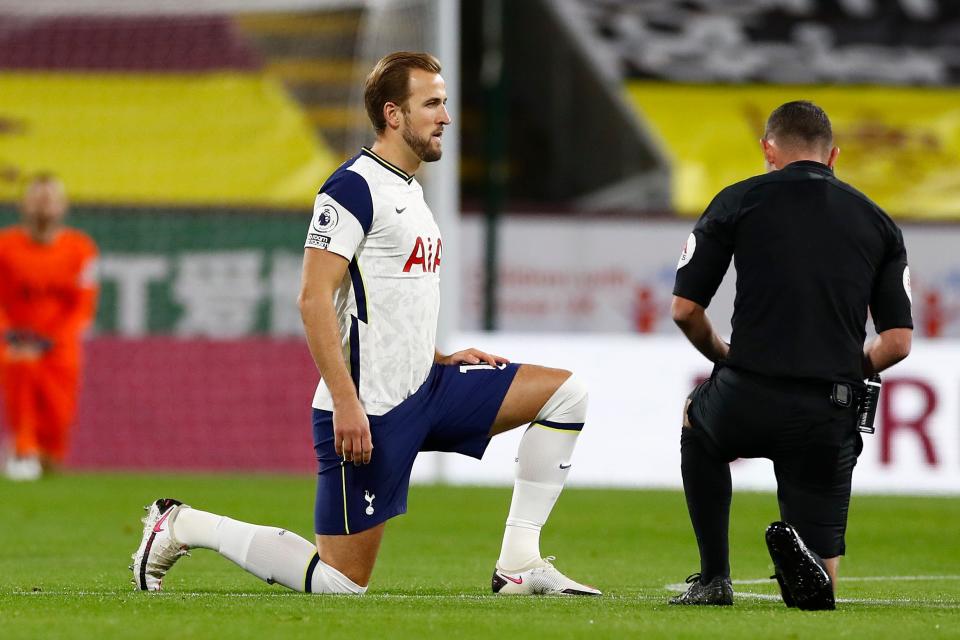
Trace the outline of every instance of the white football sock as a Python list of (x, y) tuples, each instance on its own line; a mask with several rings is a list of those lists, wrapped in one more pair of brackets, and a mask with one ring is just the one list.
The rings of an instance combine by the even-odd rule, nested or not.
[(570, 460), (586, 416), (587, 394), (582, 384), (571, 375), (558, 389), (541, 410), (536, 419), (523, 435), (518, 450), (514, 491), (506, 526), (500, 556), (497, 565), (500, 570), (518, 572), (540, 564), (541, 558), (539, 546), (540, 532), (561, 492), (570, 468)]
[(219, 537), (217, 529), (219, 524), (223, 517), (218, 515), (191, 508), (180, 508), (171, 524), (175, 524), (176, 533), (175, 538), (178, 542), (193, 549), (200, 548), (211, 549), (219, 552)]
[(250, 524), (187, 507), (180, 509), (175, 520), (171, 525), (171, 534), (176, 541), (191, 548), (205, 548), (214, 550), (254, 575), (272, 584), (277, 583), (299, 592), (361, 594), (367, 589), (356, 584), (337, 570), (319, 560), (315, 545), (294, 533), (283, 529)]

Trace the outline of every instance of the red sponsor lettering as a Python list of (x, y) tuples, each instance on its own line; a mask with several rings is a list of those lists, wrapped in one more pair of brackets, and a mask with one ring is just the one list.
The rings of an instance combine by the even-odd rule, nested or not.
[[(885, 381), (880, 396), (881, 438), (881, 464), (888, 465), (893, 463), (891, 441), (895, 432), (905, 430), (913, 433), (919, 440), (927, 464), (935, 467), (938, 463), (937, 455), (928, 431), (929, 420), (937, 408), (938, 400), (935, 391), (931, 385), (922, 380), (914, 378), (900, 378), (893, 380)], [(896, 395), (909, 390), (920, 393), (922, 404), (921, 410), (915, 416), (903, 416), (893, 413)]]
[(417, 237), (414, 247), (404, 266), (403, 271), (405, 273), (409, 273), (414, 265), (419, 265), (425, 270), (426, 259), (425, 258), (425, 249), (422, 237)]
[(415, 244), (407, 260), (403, 269), (403, 273), (408, 273), (418, 264), (423, 272), (436, 272), (441, 262), (442, 243), (440, 239), (436, 239), (436, 247), (433, 247), (433, 238), (428, 238), (425, 244), (423, 237), (417, 237)]

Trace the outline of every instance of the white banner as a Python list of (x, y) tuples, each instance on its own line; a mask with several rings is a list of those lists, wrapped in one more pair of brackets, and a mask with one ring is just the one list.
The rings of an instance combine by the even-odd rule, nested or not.
[[(684, 244), (695, 222), (645, 222), (568, 215), (562, 218), (543, 216), (511, 216), (503, 218), (499, 233), (499, 329), (509, 331), (579, 331), (675, 334), (669, 311), (676, 268)], [(960, 238), (960, 228), (953, 226), (907, 225), (903, 228), (910, 264), (916, 332), (919, 336), (960, 338)], [(482, 329), (484, 257), (483, 219), (479, 216), (464, 217), (461, 227), (463, 302), (461, 325), (466, 330)], [(735, 272), (732, 264), (708, 311), (720, 333), (728, 336), (733, 306)]]
[[(681, 487), (679, 445), (682, 404), (697, 380), (710, 374), (711, 365), (680, 336), (550, 335), (472, 333), (455, 336), (457, 348), (475, 346), (518, 361), (572, 369), (590, 388), (589, 416), (574, 457), (569, 484), (635, 487)], [(864, 449), (854, 474), (855, 492), (960, 493), (960, 341), (947, 340), (931, 341), (917, 340), (909, 358), (885, 373), (875, 435), (864, 435)], [(444, 480), (454, 483), (511, 484), (515, 455), (522, 428), (493, 439), (482, 462), (449, 454), (422, 454), (413, 473), (415, 482)], [(735, 489), (774, 489), (776, 485), (771, 463), (765, 460), (741, 460), (732, 464)]]

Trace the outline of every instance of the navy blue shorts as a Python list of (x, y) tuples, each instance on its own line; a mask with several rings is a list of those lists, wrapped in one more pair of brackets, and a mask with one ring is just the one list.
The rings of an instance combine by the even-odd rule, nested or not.
[(319, 466), (315, 511), (315, 533), (327, 535), (352, 534), (374, 527), (392, 517), (406, 512), (409, 480), (415, 458), (419, 451), (446, 451), (481, 458), (490, 440), (490, 429), (520, 365), (511, 364), (498, 368), (482, 365), (434, 365), (426, 381), (413, 395), (382, 416), (368, 416), (374, 448), (371, 462), (365, 466), (346, 463), (334, 451), (332, 412), (313, 409), (314, 444)]

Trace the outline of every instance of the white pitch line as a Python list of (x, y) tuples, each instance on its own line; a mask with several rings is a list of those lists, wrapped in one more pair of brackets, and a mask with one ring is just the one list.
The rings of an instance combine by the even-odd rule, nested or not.
[[(166, 590), (160, 595), (145, 593), (141, 596), (140, 592), (120, 593), (112, 591), (65, 591), (13, 592), (12, 595), (33, 596), (94, 596), (98, 597), (111, 596), (126, 596), (149, 598), (157, 597), (171, 599), (186, 597), (194, 598), (221, 597), (245, 599), (264, 599), (297, 597), (296, 592), (280, 591), (273, 593), (190, 592)], [(478, 601), (494, 598), (493, 594), (489, 595), (457, 595), (451, 594), (425, 595), (403, 594), (372, 594), (368, 593), (361, 596), (346, 594), (323, 594), (323, 597), (343, 598), (345, 600), (359, 599), (364, 600), (394, 599), (401, 600), (409, 599)]]
[[(841, 576), (840, 583), (851, 582), (877, 582), (900, 581), (955, 581), (960, 580), (960, 575), (918, 575), (916, 576), (877, 576), (849, 577)], [(732, 580), (733, 585), (756, 585), (775, 584), (772, 578), (760, 578), (758, 579), (744, 579)], [(687, 587), (685, 583), (666, 584), (664, 588), (673, 591), (685, 591)]]
[[(492, 595), (452, 594), (386, 594), (371, 593), (360, 597), (367, 600), (445, 600), (478, 601), (492, 599)], [(953, 602), (942, 602), (926, 600), (914, 600), (906, 598), (884, 599), (838, 598), (838, 603), (896, 606), (910, 605), (931, 608), (960, 609), (960, 604)], [(167, 591), (162, 595), (169, 598), (182, 597), (198, 598), (203, 597), (221, 597), (258, 599), (271, 598), (288, 598), (295, 594), (285, 591), (254, 593), (231, 593), (176, 591)], [(945, 581), (953, 581), (960, 580), (960, 575), (919, 575), (915, 576), (878, 576), (844, 577), (841, 582)], [(27, 591), (11, 591), (8, 595), (37, 596), (118, 596), (122, 595), (140, 597), (141, 592), (132, 590), (125, 593), (113, 591), (87, 591), (55, 590)], [(781, 602), (781, 597), (777, 595), (738, 591), (735, 596), (760, 600)], [(659, 597), (640, 594), (629, 596), (613, 595), (607, 594), (603, 599), (659, 601)], [(774, 585), (773, 579), (744, 579), (731, 581), (736, 585)], [(683, 592), (687, 587), (686, 583), (665, 584), (666, 591)], [(356, 597), (341, 595), (344, 599)], [(155, 597), (143, 593), (143, 597)], [(7, 595), (0, 591), (0, 596)]]
[[(194, 598), (222, 597), (248, 599), (288, 598), (298, 596), (294, 591), (283, 591), (259, 593), (215, 592), (196, 592), (167, 590), (160, 595), (137, 591), (119, 593), (114, 591), (82, 591), (53, 590), (49, 591), (14, 591), (9, 594), (0, 592), (0, 596), (8, 595), (29, 596), (93, 596), (97, 597), (114, 596), (153, 598), (157, 597), (171, 599), (187, 597)], [(345, 600), (437, 600), (464, 601), (485, 601), (502, 600), (502, 597), (492, 594), (482, 595), (460, 594), (426, 594), (422, 595), (410, 594), (368, 593), (361, 596), (345, 594), (324, 594), (324, 598), (332, 597)], [(660, 602), (663, 597), (642, 594), (630, 595), (605, 594), (602, 599)], [(568, 596), (544, 596), (545, 597), (562, 601)]]
[[(921, 600), (914, 600), (907, 598), (883, 599), (855, 598), (836, 598), (837, 604), (863, 604), (883, 606), (916, 606), (928, 608), (960, 609), (960, 604), (956, 603)], [(742, 597), (760, 600), (780, 602), (782, 601), (781, 597), (777, 595), (753, 593), (751, 592), (736, 592), (734, 597)]]
[[(854, 598), (837, 598), (836, 603), (879, 605), (907, 605), (933, 608), (960, 609), (960, 604), (948, 602), (942, 602), (926, 600), (917, 600), (906, 598), (884, 599)], [(921, 575), (919, 576), (880, 576), (842, 577), (839, 582), (882, 582), (905, 581), (953, 581), (960, 580), (960, 575)], [(738, 591), (735, 596), (760, 600), (781, 602), (782, 598), (777, 595)], [(775, 584), (772, 579), (754, 579), (732, 580), (733, 585), (752, 585)], [(666, 584), (664, 588), (670, 591), (681, 592), (687, 588), (686, 583)]]
[[(877, 576), (849, 577), (840, 575), (839, 583), (850, 582), (875, 582), (898, 581), (937, 581), (939, 580), (952, 581), (960, 580), (960, 575), (928, 575), (906, 576)], [(766, 579), (733, 580), (732, 583), (736, 585), (772, 584), (772, 579)]]

